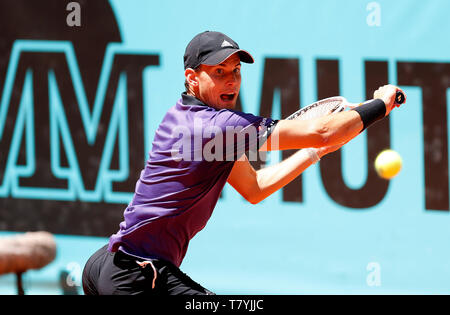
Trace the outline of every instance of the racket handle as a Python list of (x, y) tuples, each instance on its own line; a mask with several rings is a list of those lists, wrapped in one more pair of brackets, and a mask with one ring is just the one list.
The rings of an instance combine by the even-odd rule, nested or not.
[(398, 104), (399, 105), (404, 103), (406, 98), (403, 92), (399, 91), (396, 94), (395, 100), (395, 104)]

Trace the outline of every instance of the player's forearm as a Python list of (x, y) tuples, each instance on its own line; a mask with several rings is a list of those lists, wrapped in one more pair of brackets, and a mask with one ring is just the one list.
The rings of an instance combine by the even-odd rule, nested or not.
[(363, 123), (359, 114), (353, 110), (323, 117), (320, 122), (320, 125), (322, 129), (323, 142), (318, 146), (312, 146), (317, 148), (327, 146), (332, 146), (348, 142), (361, 133), (363, 129)]
[(255, 204), (263, 200), (292, 181), (311, 165), (313, 164), (313, 160), (306, 150), (299, 150), (289, 157), (277, 164), (261, 169), (256, 172), (256, 178), (258, 190), (252, 198), (251, 202)]
[(334, 145), (347, 142), (359, 134), (363, 128), (363, 124), (360, 115), (355, 111), (352, 110), (322, 117), (309, 121), (287, 120), (282, 120), (278, 122), (267, 142), (262, 148), (262, 150), (272, 151), (277, 150), (298, 149), (310, 147), (320, 148), (319, 147)]

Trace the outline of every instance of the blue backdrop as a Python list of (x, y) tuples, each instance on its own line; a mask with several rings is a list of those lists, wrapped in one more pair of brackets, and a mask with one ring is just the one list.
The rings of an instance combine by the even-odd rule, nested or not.
[[(168, 108), (176, 102), (184, 88), (183, 55), (185, 47), (193, 36), (205, 30), (216, 30), (226, 33), (254, 56), (255, 64), (242, 66), (241, 104), (244, 111), (259, 114), (265, 78), (281, 74), (268, 71), (268, 60), (294, 60), (294, 73), (298, 73), (299, 108), (319, 99), (317, 60), (332, 60), (338, 67), (339, 94), (354, 102), (366, 99), (366, 81), (367, 62), (383, 62), (389, 83), (401, 85), (408, 97), (407, 104), (393, 112), (388, 123), (389, 147), (400, 153), (404, 163), (401, 173), (389, 182), (381, 200), (367, 207), (350, 207), (332, 197), (324, 185), (318, 164), (306, 170), (298, 187), (301, 200), (287, 201), (281, 190), (257, 205), (250, 205), (228, 185), (207, 226), (192, 241), (181, 269), (210, 290), (225, 294), (448, 294), (450, 277), (448, 182), (448, 116), (446, 108), (448, 100), (450, 45), (444, 35), (450, 33), (450, 3), (445, 0), (421, 1), (406, 0), (392, 1), (332, 0), (310, 1), (265, 1), (257, 0), (214, 2), (203, 0), (184, 1), (110, 0), (109, 4), (117, 23), (120, 40), (107, 43), (105, 53), (99, 60), (99, 73), (109, 73), (114, 66), (113, 56), (119, 54), (159, 56), (157, 64), (142, 67), (143, 130), (143, 160), (150, 147), (154, 131)], [(101, 183), (91, 189), (79, 189), (80, 181), (75, 165), (76, 154), (64, 129), (63, 99), (56, 92), (58, 77), (49, 76), (49, 103), (55, 108), (54, 125), (63, 141), (58, 150), (65, 150), (66, 164), (52, 156), (52, 169), (56, 178), (68, 180), (67, 189), (26, 190), (17, 179), (32, 175), (32, 161), (18, 163), (12, 154), (2, 161), (5, 174), (0, 189), (2, 201), (26, 198), (32, 200), (45, 199), (63, 202), (83, 202), (112, 204), (116, 209), (124, 209), (132, 192), (114, 191), (112, 183), (130, 177), (135, 181), (139, 173), (130, 174), (128, 129), (130, 124), (120, 118), (126, 107), (132, 106), (127, 100), (126, 82), (131, 80), (123, 70), (118, 77), (110, 123), (111, 134), (106, 136), (99, 176)], [(33, 229), (46, 229), (55, 233), (58, 249), (56, 260), (41, 270), (28, 272), (25, 276), (25, 289), (28, 294), (61, 294), (58, 279), (61, 270), (69, 270), (68, 280), (80, 291), (81, 269), (89, 256), (107, 241), (107, 234), (84, 233), (80, 224), (67, 235), (63, 232), (70, 222), (58, 223), (55, 209), (51, 225), (28, 225), (22, 228), (13, 224), (14, 216), (4, 216), (2, 236)], [(7, 70), (14, 66), (14, 55), (18, 58), (26, 51), (62, 53), (65, 57), (76, 93), (81, 95), (85, 88), (76, 74), (78, 53), (68, 39), (30, 38), (16, 37), (8, 58)], [(355, 191), (365, 185), (373, 160), (368, 158), (368, 134), (364, 133), (342, 148), (342, 177), (347, 188)], [(15, 122), (24, 133), (16, 137), (16, 145), (33, 148), (32, 131), (25, 142), (26, 129), (34, 120), (32, 83), (25, 78), (22, 115)], [(274, 88), (271, 117), (282, 118), (283, 89)], [(6, 91), (9, 78), (5, 75), (0, 114), (0, 131), (5, 128), (8, 103)], [(0, 276), (0, 291), (5, 294), (16, 293), (12, 275)], [(89, 212), (72, 207), (70, 217), (91, 221)], [(108, 168), (115, 149), (119, 153), (114, 170)], [(84, 1), (81, 5), (81, 25), (92, 23), (92, 19), (83, 19)], [(270, 153), (270, 164), (279, 161), (280, 153)], [(114, 222), (108, 231), (118, 229), (121, 211)], [(429, 93), (436, 95), (436, 102), (428, 102)], [(32, 216), (32, 205), (21, 216)], [(69, 11), (61, 11), (63, 24)], [(96, 94), (103, 94), (100, 83)], [(103, 220), (95, 215), (91, 220)]]

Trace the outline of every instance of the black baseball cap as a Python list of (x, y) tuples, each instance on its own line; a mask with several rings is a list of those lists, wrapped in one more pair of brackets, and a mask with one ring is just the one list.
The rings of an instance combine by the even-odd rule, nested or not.
[(225, 34), (213, 31), (205, 31), (195, 36), (189, 43), (186, 48), (184, 56), (184, 69), (190, 68), (194, 69), (202, 64), (209, 65), (215, 65), (219, 64), (235, 53), (238, 53), (241, 61), (247, 63), (254, 63), (254, 59), (247, 51), (240, 49), (238, 44)]

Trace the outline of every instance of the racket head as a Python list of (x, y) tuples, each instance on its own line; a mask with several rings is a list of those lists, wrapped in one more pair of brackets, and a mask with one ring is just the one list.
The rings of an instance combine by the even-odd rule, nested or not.
[(312, 119), (343, 111), (347, 106), (348, 102), (344, 97), (338, 96), (334, 96), (336, 97), (332, 97), (320, 100), (300, 109), (286, 118), (288, 120), (305, 120)]

